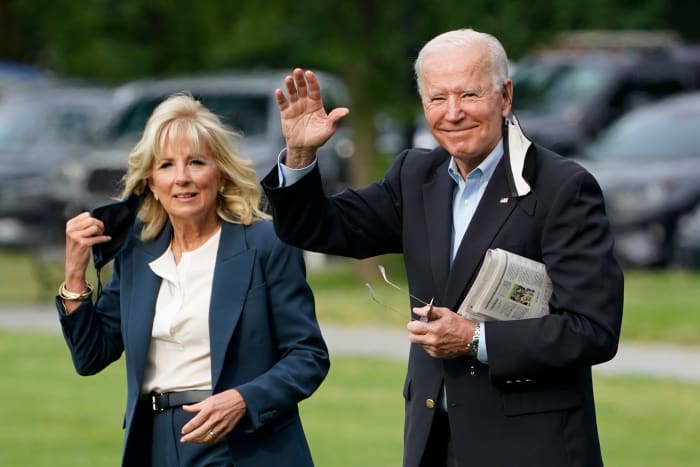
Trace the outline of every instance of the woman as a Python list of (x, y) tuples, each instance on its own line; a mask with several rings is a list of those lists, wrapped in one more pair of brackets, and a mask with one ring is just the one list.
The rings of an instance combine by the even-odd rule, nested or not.
[(115, 258), (112, 276), (95, 302), (85, 276), (92, 246), (109, 242), (103, 222), (85, 212), (67, 221), (65, 278), (56, 301), (63, 332), (79, 375), (96, 374), (125, 353), (128, 389), (122, 465), (187, 466), (307, 466), (313, 464), (298, 413), (298, 403), (316, 390), (329, 370), (327, 350), (315, 316), (313, 295), (306, 281), (302, 252), (280, 242), (265, 214), (259, 210), (260, 194), (252, 165), (238, 154), (234, 145), (236, 135), (224, 127), (216, 115), (188, 95), (175, 95), (162, 102), (151, 115), (142, 137), (129, 156), (123, 197), (135, 194), (141, 197), (137, 224)]

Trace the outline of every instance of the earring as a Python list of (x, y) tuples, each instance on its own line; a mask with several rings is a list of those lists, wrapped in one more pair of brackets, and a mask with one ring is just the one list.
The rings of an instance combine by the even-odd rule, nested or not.
[(218, 191), (220, 193), (218, 194), (223, 194), (225, 189), (225, 186), (221, 186)]
[(154, 191), (153, 195), (156, 201), (159, 201), (159, 197), (158, 196)]

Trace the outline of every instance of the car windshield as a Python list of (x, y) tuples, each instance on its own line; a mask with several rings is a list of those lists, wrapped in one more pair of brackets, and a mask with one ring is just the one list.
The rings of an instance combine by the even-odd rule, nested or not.
[(600, 89), (605, 81), (611, 78), (612, 74), (609, 68), (592, 63), (567, 61), (533, 62), (520, 66), (514, 82), (514, 105), (516, 110), (548, 115), (561, 115), (571, 108), (582, 110), (596, 89)]
[(640, 161), (657, 159), (661, 156), (667, 159), (680, 158), (692, 156), (700, 157), (700, 99), (690, 100), (674, 100), (672, 105), (661, 104), (632, 111), (612, 125), (587, 147), (583, 155), (588, 158), (603, 160), (633, 160)]
[[(246, 137), (263, 135), (267, 134), (268, 120), (268, 109), (269, 97), (264, 95), (224, 94), (217, 95), (213, 94), (201, 95), (194, 93), (194, 97), (201, 101), (208, 109), (220, 116), (227, 125), (240, 132)], [(144, 99), (137, 102), (114, 127), (114, 138), (131, 137), (141, 134), (154, 108), (163, 100), (164, 96), (158, 96), (150, 99)]]

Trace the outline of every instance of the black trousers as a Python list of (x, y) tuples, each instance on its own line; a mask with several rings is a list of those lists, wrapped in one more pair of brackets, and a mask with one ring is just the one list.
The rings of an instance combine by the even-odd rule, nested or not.
[[(143, 441), (150, 439), (150, 449), (142, 449), (137, 455), (138, 459), (125, 460), (125, 465), (133, 466), (156, 467), (228, 467), (234, 466), (231, 452), (226, 441), (222, 440), (212, 445), (206, 445), (180, 442), (182, 427), (195, 415), (184, 411), (179, 407), (166, 410), (161, 413), (153, 414), (147, 402), (139, 404), (137, 420), (137, 432)], [(143, 442), (144, 448), (148, 445)]]
[(436, 411), (434, 415), (428, 440), (420, 465), (422, 467), (458, 467), (454, 454), (449, 424), (448, 412)]

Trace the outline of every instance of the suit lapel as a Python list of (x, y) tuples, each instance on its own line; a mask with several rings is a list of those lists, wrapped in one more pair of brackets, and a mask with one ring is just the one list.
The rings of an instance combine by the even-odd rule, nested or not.
[(461, 242), (448, 277), (445, 295), (446, 301), (445, 305), (454, 309), (457, 305), (476, 272), (486, 251), (516, 205), (519, 200), (511, 198), (511, 192), (506, 173), (506, 169), (502, 158), (495, 170), (465, 234)]
[(445, 162), (437, 167), (432, 178), (423, 185), (424, 210), (425, 214), (430, 262), (433, 273), (433, 279), (436, 285), (435, 290), (442, 291), (448, 277), (450, 268), (450, 254), (451, 236), (453, 191), (454, 183), (448, 173), (448, 169), (450, 158), (446, 157)]
[(212, 373), (212, 384), (215, 389), (223, 368), (227, 349), (241, 314), (250, 285), (255, 261), (255, 250), (249, 249), (245, 237), (245, 227), (229, 223), (223, 222), (213, 279), (209, 316), (211, 363)]

